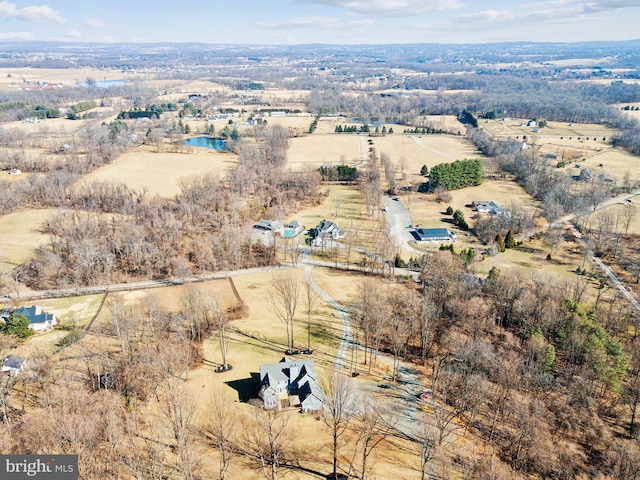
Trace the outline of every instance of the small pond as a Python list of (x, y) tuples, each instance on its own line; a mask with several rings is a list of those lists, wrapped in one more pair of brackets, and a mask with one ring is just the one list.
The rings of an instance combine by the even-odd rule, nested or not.
[(85, 81), (75, 84), (80, 87), (86, 87), (93, 86), (99, 88), (108, 88), (114, 86), (123, 85), (129, 82), (125, 80), (91, 80), (89, 81)]
[(218, 151), (226, 151), (227, 147), (226, 142), (222, 140), (217, 138), (213, 138), (204, 136), (195, 137), (184, 140), (184, 145), (206, 148), (212, 149)]

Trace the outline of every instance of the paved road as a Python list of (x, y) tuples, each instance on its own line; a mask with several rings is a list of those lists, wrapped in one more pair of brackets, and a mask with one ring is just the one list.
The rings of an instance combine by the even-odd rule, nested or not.
[[(384, 407), (383, 419), (393, 428), (397, 435), (411, 439), (417, 438), (421, 430), (418, 413), (422, 403), (417, 395), (428, 387), (423, 381), (421, 373), (412, 365), (406, 362), (400, 362), (399, 381), (395, 384), (387, 384), (388, 379), (381, 379), (381, 383), (361, 380), (362, 377), (352, 379), (354, 390), (364, 397), (374, 397), (376, 404)], [(324, 301), (338, 312), (342, 321), (342, 335), (334, 365), (334, 370), (348, 375), (350, 371), (350, 363), (347, 359), (354, 345), (362, 352), (363, 346), (354, 344), (348, 310), (336, 302), (328, 293), (321, 289), (313, 279), (311, 274), (313, 266), (317, 264), (305, 255), (303, 261), (306, 280)], [(377, 362), (385, 363), (392, 369), (393, 359), (389, 356), (378, 352)], [(390, 385), (390, 388), (382, 389), (379, 384)]]
[[(571, 222), (576, 218), (576, 214), (571, 214), (560, 218), (551, 223), (549, 228), (559, 227), (557, 226), (565, 225), (569, 228), (585, 250), (587, 250), (587, 255), (590, 261), (594, 262), (610, 279), (612, 283), (631, 304), (640, 312), (640, 304), (626, 287), (617, 277), (610, 268), (606, 265), (598, 258), (594, 256), (584, 241), (582, 236)], [(607, 199), (599, 203), (593, 210), (596, 211), (610, 206), (616, 204), (623, 204), (629, 201), (634, 197), (640, 194), (640, 190), (636, 190), (632, 192)]]
[[(604, 200), (597, 205), (593, 211), (599, 210), (615, 204), (623, 204), (634, 197), (640, 195), (640, 190), (636, 190), (629, 193), (619, 195), (619, 196), (609, 198)], [(576, 218), (577, 214), (573, 213), (559, 218), (552, 222), (549, 226), (550, 229), (558, 226), (562, 224), (567, 223), (572, 221)]]
[(410, 212), (400, 200), (394, 200), (391, 198), (385, 196), (384, 205), (386, 209), (384, 213), (385, 218), (389, 227), (389, 233), (392, 243), (396, 246), (402, 245), (407, 246), (408, 240), (408, 228), (412, 223)]
[(584, 241), (582, 236), (572, 224), (569, 224), (569, 228), (580, 243), (587, 252), (588, 258), (600, 267), (610, 279), (613, 284), (631, 304), (635, 307), (638, 312), (640, 312), (640, 304), (627, 289), (625, 286), (617, 277), (608, 266), (603, 263), (599, 258), (595, 256)]
[(305, 277), (306, 281), (311, 285), (314, 290), (326, 303), (337, 311), (340, 316), (342, 323), (342, 334), (339, 347), (336, 356), (334, 368), (337, 371), (341, 371), (346, 374), (347, 364), (347, 354), (349, 347), (353, 342), (353, 338), (351, 332), (351, 327), (348, 312), (340, 305), (327, 293), (319, 287), (312, 277), (311, 273), (314, 263), (310, 261), (306, 253), (303, 259)]
[(21, 291), (20, 295), (12, 293), (5, 296), (11, 300), (24, 299), (40, 299), (70, 297), (84, 295), (100, 294), (107, 292), (117, 292), (147, 289), (176, 285), (201, 282), (218, 279), (223, 279), (228, 277), (282, 269), (292, 267), (289, 265), (275, 265), (277, 266), (260, 267), (231, 271), (223, 271), (210, 273), (182, 278), (171, 278), (159, 280), (149, 280), (134, 282), (75, 288), (35, 291)]

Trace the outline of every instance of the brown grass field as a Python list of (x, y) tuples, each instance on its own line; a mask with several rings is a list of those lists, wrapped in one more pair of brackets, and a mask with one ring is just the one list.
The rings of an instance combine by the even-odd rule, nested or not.
[[(231, 322), (228, 329), (230, 333), (229, 360), (233, 367), (231, 371), (219, 374), (214, 371), (221, 359), (216, 334), (203, 343), (204, 363), (190, 370), (184, 384), (198, 408), (199, 413), (196, 428), (206, 428), (208, 406), (215, 391), (221, 392), (242, 411), (249, 413), (254, 407), (240, 401), (258, 392), (255, 377), (261, 364), (279, 362), (286, 347), (286, 336), (283, 324), (268, 307), (269, 287), (274, 275), (293, 276), (303, 283), (303, 267), (298, 268), (233, 277), (239, 294), (248, 308), (248, 316)], [(326, 378), (333, 370), (333, 363), (342, 332), (341, 322), (333, 310), (321, 301), (312, 313), (312, 338), (313, 358), (320, 378)], [(293, 432), (304, 432), (304, 438), (300, 437), (309, 453), (301, 463), (307, 468), (328, 473), (331, 455), (328, 429), (312, 415), (301, 415), (295, 411), (287, 412)], [(377, 474), (391, 479), (418, 478), (418, 458), (413, 450), (415, 446), (403, 441), (393, 439), (373, 457)], [(317, 284), (344, 306), (354, 302), (357, 285), (366, 278), (356, 273), (345, 273), (315, 267), (312, 274)], [(134, 301), (148, 295), (155, 296), (167, 310), (178, 310), (186, 286), (177, 286), (127, 293), (119, 297), (128, 301)], [(236, 457), (232, 469), (233, 478), (256, 480), (261, 476), (257, 463), (246, 458)], [(232, 304), (236, 301), (225, 279), (194, 286), (205, 293), (217, 295), (224, 304)], [(300, 301), (295, 318), (294, 332), (297, 348), (305, 348), (307, 322), (304, 302)], [(90, 335), (82, 341), (86, 346), (74, 345), (64, 352), (70, 359), (84, 351), (93, 351), (97, 337)], [(377, 384), (387, 370), (381, 363), (370, 375), (364, 374), (356, 381)], [(216, 453), (209, 449), (203, 465), (210, 475), (214, 475)], [(314, 474), (296, 470), (286, 472), (286, 478), (299, 479), (317, 478)], [(161, 419), (153, 400), (150, 406), (151, 415)], [(108, 309), (104, 309), (99, 320), (103, 323), (109, 321)], [(86, 299), (77, 299), (86, 304)], [(341, 457), (343, 464), (347, 458)]]
[[(288, 164), (295, 170), (315, 169), (325, 164), (339, 164), (360, 165), (372, 146), (378, 154), (387, 153), (395, 164), (398, 172), (404, 171), (408, 175), (413, 175), (413, 180), (419, 181), (419, 172), (423, 164), (430, 168), (436, 164), (450, 162), (465, 158), (478, 158), (482, 156), (470, 142), (462, 137), (447, 135), (408, 135), (395, 133), (384, 137), (371, 137), (364, 135), (327, 133), (315, 133), (306, 137), (291, 139), (288, 154)], [(325, 124), (321, 121), (318, 128), (318, 132), (322, 129), (334, 131), (330, 124)]]
[[(287, 153), (287, 163), (293, 170), (302, 171), (306, 171), (316, 169), (325, 164), (340, 164), (345, 163), (351, 165), (356, 165), (362, 163), (362, 149), (360, 137), (353, 135), (321, 134), (315, 133), (312, 135), (291, 139), (289, 149)], [(308, 124), (312, 121), (308, 119)]]
[[(621, 149), (611, 147), (610, 140), (616, 131), (605, 126), (592, 124), (573, 124), (557, 122), (549, 122), (547, 127), (541, 128), (539, 133), (535, 133), (531, 127), (521, 127), (527, 121), (521, 119), (506, 121), (491, 121), (491, 123), (481, 123), (482, 128), (495, 136), (523, 139), (523, 135), (527, 137), (527, 143), (537, 150), (541, 157), (555, 155), (556, 157), (547, 160), (550, 165), (554, 165), (560, 161), (565, 161), (567, 174), (575, 175), (577, 170), (574, 164), (578, 164), (583, 168), (588, 168), (595, 174), (602, 173), (620, 182), (628, 171), (631, 175), (632, 180), (640, 180), (640, 157), (632, 155)], [(634, 114), (638, 112), (627, 112)]]
[(75, 85), (76, 83), (86, 81), (88, 77), (97, 80), (114, 80), (137, 79), (143, 78), (143, 75), (124, 72), (116, 69), (110, 70), (102, 70), (87, 68), (52, 69), (23, 67), (24, 68), (10, 68), (4, 67), (0, 69), (0, 86), (7, 86), (10, 84), (20, 84), (24, 81), (35, 82), (61, 83), (67, 85)]
[(0, 216), (0, 270), (12, 268), (28, 259), (35, 248), (39, 246), (44, 245), (48, 242), (48, 236), (40, 231), (41, 226), (53, 215), (58, 211), (51, 209), (40, 209), (38, 210), (25, 210), (2, 216)]
[(449, 205), (454, 209), (461, 209), (465, 215), (465, 218), (471, 227), (473, 226), (472, 216), (476, 213), (469, 206), (475, 200), (492, 200), (507, 208), (514, 204), (527, 209), (538, 209), (538, 202), (525, 192), (523, 188), (514, 181), (504, 180), (490, 180), (484, 182), (479, 186), (450, 191), (452, 200), (446, 204), (439, 204), (435, 202), (432, 194), (412, 193), (404, 194), (401, 198), (410, 211), (414, 224), (422, 224), (426, 227), (441, 227), (452, 224), (441, 221), (447, 217), (443, 213)]
[(192, 148), (192, 153), (155, 152), (151, 147), (141, 147), (122, 156), (111, 164), (105, 166), (86, 176), (81, 182), (102, 181), (120, 182), (137, 191), (145, 190), (151, 195), (157, 195), (161, 197), (171, 197), (180, 192), (180, 183), (195, 175), (203, 175), (207, 173), (223, 174), (231, 170), (236, 164), (236, 156), (230, 153), (216, 152), (210, 149), (202, 148)]
[(640, 107), (640, 102), (632, 102), (628, 103), (616, 104), (612, 105), (620, 109), (622, 113), (638, 120), (640, 120), (640, 110), (624, 110), (625, 105), (626, 106), (635, 107)]

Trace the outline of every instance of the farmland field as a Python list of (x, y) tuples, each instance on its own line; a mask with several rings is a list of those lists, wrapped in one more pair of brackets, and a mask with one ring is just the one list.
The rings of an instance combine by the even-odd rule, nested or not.
[(50, 217), (59, 211), (51, 209), (39, 209), (37, 210), (25, 210), (9, 214), (4, 216), (0, 216), (0, 269), (13, 267), (23, 262), (29, 258), (33, 250), (38, 246), (45, 245), (48, 241), (48, 236), (40, 231), (41, 227)]
[(298, 138), (290, 139), (290, 146), (287, 154), (288, 164), (293, 170), (302, 171), (306, 171), (316, 169), (326, 163), (337, 164), (345, 163), (350, 165), (361, 164), (363, 156), (361, 141), (361, 137), (353, 135), (339, 135), (329, 134), (325, 135), (315, 134)]
[(180, 192), (180, 182), (194, 175), (215, 174), (224, 174), (236, 166), (236, 156), (230, 153), (216, 152), (212, 150), (203, 148), (193, 148), (191, 153), (155, 152), (148, 148), (143, 147), (123, 155), (114, 162), (95, 171), (84, 178), (83, 183), (88, 183), (95, 181), (124, 183), (130, 188), (137, 191), (146, 190), (149, 194), (167, 198), (175, 195)]

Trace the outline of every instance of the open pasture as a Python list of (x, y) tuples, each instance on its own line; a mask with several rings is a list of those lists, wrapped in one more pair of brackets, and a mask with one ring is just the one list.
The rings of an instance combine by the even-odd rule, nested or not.
[(378, 154), (386, 153), (396, 165), (396, 172), (401, 173), (406, 173), (410, 179), (410, 183), (418, 183), (424, 181), (419, 173), (424, 164), (430, 169), (438, 164), (451, 162), (468, 158), (482, 158), (482, 155), (471, 142), (462, 137), (447, 135), (408, 135), (395, 133), (384, 137), (376, 137), (370, 138)]
[(307, 133), (310, 126), (313, 121), (314, 117), (305, 113), (287, 116), (264, 116), (263, 118), (267, 121), (267, 125), (271, 126), (278, 125), (287, 128), (297, 129), (302, 132)]
[(58, 212), (56, 209), (37, 209), (35, 210), (24, 210), (8, 214), (0, 217), (0, 269), (12, 268), (22, 263), (28, 259), (35, 248), (44, 245), (48, 243), (48, 235), (41, 232), (42, 225), (52, 216)]
[[(633, 102), (629, 103), (625, 103), (612, 105), (619, 109), (623, 114), (627, 115), (632, 118), (635, 118), (636, 120), (640, 120), (640, 102)], [(627, 106), (635, 108), (635, 110), (623, 110)]]
[[(466, 129), (465, 125), (460, 122), (455, 115), (426, 115), (417, 117), (414, 127), (429, 127), (444, 130), (456, 134), (464, 134)], [(399, 125), (396, 131), (401, 132), (407, 127)], [(433, 92), (432, 90), (427, 92)]]
[(199, 176), (209, 173), (223, 175), (236, 166), (237, 160), (234, 154), (214, 151), (206, 148), (192, 148), (190, 153), (156, 152), (147, 147), (142, 147), (119, 157), (116, 161), (93, 172), (84, 178), (83, 183), (88, 183), (95, 181), (124, 183), (130, 188), (137, 191), (146, 190), (149, 194), (167, 198), (179, 194), (181, 181), (187, 180), (192, 176)]
[[(357, 135), (337, 134), (324, 134), (315, 133), (308, 136), (290, 139), (289, 144), (289, 149), (287, 153), (288, 164), (293, 170), (302, 171), (314, 170), (325, 164), (340, 164), (357, 165), (363, 162), (363, 156), (367, 151), (365, 138)], [(307, 123), (311, 123), (312, 119), (307, 119)]]
[[(593, 224), (595, 229), (597, 226), (597, 219), (599, 216), (608, 215), (613, 220), (612, 224), (612, 228), (615, 228), (617, 219), (617, 232), (640, 235), (640, 197), (636, 196), (623, 204), (618, 204), (612, 205), (598, 211), (591, 215), (594, 220)], [(628, 217), (630, 219), (629, 223), (628, 232), (625, 232), (625, 224)], [(630, 212), (626, 211), (629, 207)]]
[(154, 288), (115, 293), (112, 296), (118, 299), (118, 301), (131, 305), (141, 301), (147, 303), (152, 304), (158, 308), (168, 311), (177, 311), (182, 308), (186, 298), (190, 295), (195, 295), (202, 294), (203, 296), (217, 300), (222, 308), (226, 308), (235, 305), (237, 302), (230, 283), (227, 279), (218, 279), (205, 282)]
[[(14, 129), (27, 134), (32, 137), (35, 136), (42, 138), (43, 145), (47, 145), (54, 141), (65, 138), (67, 140), (75, 134), (92, 125), (98, 125), (103, 122), (109, 122), (115, 119), (117, 113), (109, 107), (97, 107), (91, 110), (98, 113), (98, 118), (92, 118), (77, 120), (70, 120), (64, 117), (56, 118), (43, 119), (35, 123), (27, 123), (20, 121), (7, 122), (2, 125), (7, 129)], [(57, 145), (58, 148), (62, 145)]]
[(601, 153), (584, 157), (574, 164), (564, 167), (568, 175), (579, 175), (580, 171), (576, 166), (579, 165), (581, 169), (587, 168), (595, 175), (603, 175), (615, 179), (619, 185), (622, 181), (625, 175), (629, 174), (631, 180), (636, 182), (640, 181), (640, 157), (633, 155), (622, 149), (618, 148), (611, 148)]
[(554, 141), (561, 141), (561, 145), (568, 146), (580, 145), (580, 140), (585, 141), (586, 137), (591, 141), (602, 141), (603, 136), (605, 139), (604, 144), (608, 145), (607, 141), (616, 131), (603, 125), (593, 124), (558, 122), (549, 121), (546, 127), (533, 127), (527, 126), (528, 119), (490, 120), (485, 120), (479, 119), (479, 127), (496, 137), (509, 137), (513, 139), (522, 139), (525, 135), (529, 140), (529, 144), (534, 137), (537, 143), (546, 143), (551, 139)]
[(62, 83), (67, 86), (75, 86), (76, 83), (83, 82), (90, 78), (97, 81), (106, 80), (130, 80), (143, 77), (139, 74), (126, 72), (116, 69), (71, 68), (58, 69), (52, 68), (34, 68), (28, 67), (14, 68), (4, 67), (0, 69), (0, 85), (7, 86), (11, 84), (20, 85), (25, 81), (30, 82)]

